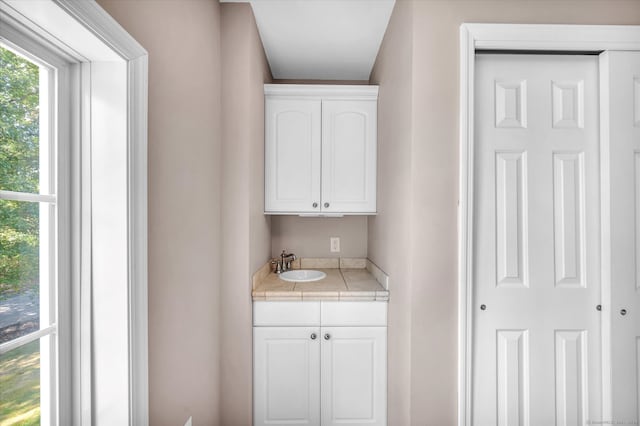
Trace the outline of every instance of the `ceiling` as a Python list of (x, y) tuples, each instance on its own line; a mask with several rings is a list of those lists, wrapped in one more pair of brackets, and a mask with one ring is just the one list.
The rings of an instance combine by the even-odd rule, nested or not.
[(264, 48), (274, 79), (368, 80), (396, 0), (250, 0)]

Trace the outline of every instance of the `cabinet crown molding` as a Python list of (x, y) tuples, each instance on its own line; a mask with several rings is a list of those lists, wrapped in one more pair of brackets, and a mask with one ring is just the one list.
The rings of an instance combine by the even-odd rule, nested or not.
[(264, 94), (267, 96), (298, 97), (303, 98), (322, 98), (326, 97), (365, 100), (365, 99), (376, 100), (378, 96), (379, 85), (321, 85), (287, 84), (264, 84)]

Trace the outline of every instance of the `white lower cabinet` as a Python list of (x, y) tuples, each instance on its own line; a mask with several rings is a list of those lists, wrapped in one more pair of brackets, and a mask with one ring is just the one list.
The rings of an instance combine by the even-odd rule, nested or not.
[[(254, 326), (254, 426), (291, 425), (327, 426), (338, 425), (367, 425), (386, 426), (387, 408), (387, 328), (379, 324), (355, 326), (336, 326), (333, 320), (331, 326)], [(254, 308), (254, 324), (265, 322)], [(379, 302), (371, 302), (372, 309), (380, 310)], [(386, 303), (384, 307), (386, 321)], [(310, 310), (315, 308), (309, 304)]]

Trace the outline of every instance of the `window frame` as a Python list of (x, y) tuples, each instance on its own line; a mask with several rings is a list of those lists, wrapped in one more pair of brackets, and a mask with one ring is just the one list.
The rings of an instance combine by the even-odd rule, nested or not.
[[(47, 41), (61, 52), (80, 63), (69, 71), (70, 116), (78, 118), (67, 124), (72, 142), (70, 148), (71, 191), (79, 196), (72, 198), (70, 208), (71, 231), (70, 300), (71, 352), (68, 358), (72, 374), (67, 383), (61, 383), (70, 393), (60, 414), (60, 424), (148, 424), (147, 245), (147, 52), (110, 16), (94, 0), (0, 0), (0, 22), (18, 32)], [(119, 275), (112, 277), (104, 267), (108, 260), (105, 255), (114, 251), (121, 255), (111, 263), (119, 269)], [(104, 171), (114, 169), (119, 185), (114, 189), (104, 183), (111, 177)], [(116, 232), (110, 233), (109, 213), (117, 216)], [(100, 298), (105, 294), (118, 295), (107, 303)], [(110, 316), (116, 311), (115, 322)], [(109, 151), (111, 145), (118, 149)]]

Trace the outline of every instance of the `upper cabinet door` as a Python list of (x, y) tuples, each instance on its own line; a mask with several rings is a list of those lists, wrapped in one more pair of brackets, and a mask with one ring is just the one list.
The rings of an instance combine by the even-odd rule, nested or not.
[(309, 100), (273, 99), (267, 98), (265, 102), (265, 213), (289, 213), (296, 212), (309, 213), (320, 212), (321, 201), (320, 196), (321, 133), (321, 100)]
[(377, 102), (374, 100), (323, 100), (322, 105), (322, 211), (328, 213), (376, 213)]

